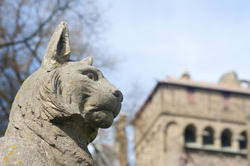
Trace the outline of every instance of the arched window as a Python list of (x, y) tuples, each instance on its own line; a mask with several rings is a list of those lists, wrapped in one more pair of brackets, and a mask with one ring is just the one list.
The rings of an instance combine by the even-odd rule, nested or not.
[(239, 141), (239, 146), (240, 150), (243, 150), (247, 148), (247, 136), (246, 131), (244, 131), (240, 134)]
[(221, 135), (221, 146), (224, 147), (231, 147), (232, 134), (230, 130), (229, 129), (225, 129), (225, 131), (224, 129)]
[(203, 145), (213, 145), (214, 143), (214, 130), (210, 127), (206, 127), (203, 131), (202, 136), (203, 140), (202, 138), (203, 142)]
[(196, 129), (194, 125), (191, 124), (189, 125), (185, 128), (184, 135), (185, 144), (186, 143), (192, 143), (196, 142)]

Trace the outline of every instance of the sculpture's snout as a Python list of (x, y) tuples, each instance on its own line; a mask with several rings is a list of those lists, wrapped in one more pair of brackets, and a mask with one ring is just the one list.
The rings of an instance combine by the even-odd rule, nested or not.
[(123, 95), (120, 90), (115, 90), (113, 94), (118, 100), (120, 102), (124, 101), (123, 100)]

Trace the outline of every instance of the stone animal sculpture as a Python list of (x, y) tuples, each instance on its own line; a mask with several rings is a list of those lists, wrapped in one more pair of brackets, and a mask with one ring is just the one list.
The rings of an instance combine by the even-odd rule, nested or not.
[(69, 61), (70, 52), (68, 28), (66, 23), (62, 21), (56, 29), (51, 38), (40, 68), (24, 81), (14, 100), (10, 114), (9, 124), (6, 133), (4, 137), (0, 139), (0, 165), (47, 166), (93, 166), (93, 161), (91, 155), (87, 149), (87, 145), (94, 140), (97, 134), (98, 128), (106, 128), (110, 127), (114, 119), (118, 114), (120, 110), (123, 98), (122, 93), (106, 80), (101, 71), (92, 65), (92, 58), (88, 57), (78, 62)]

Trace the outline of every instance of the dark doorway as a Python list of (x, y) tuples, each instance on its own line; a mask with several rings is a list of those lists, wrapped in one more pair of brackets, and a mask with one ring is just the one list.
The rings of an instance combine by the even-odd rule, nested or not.
[(247, 136), (246, 131), (245, 131), (241, 133), (239, 139), (239, 146), (240, 150), (248, 149), (247, 148)]
[(203, 145), (213, 145), (214, 143), (214, 130), (210, 127), (206, 127), (203, 131), (202, 135), (203, 139)]
[(185, 143), (191, 143), (196, 142), (196, 129), (194, 125), (189, 125), (185, 128), (184, 137)]
[(231, 142), (232, 134), (230, 130), (228, 129), (226, 129), (222, 132), (221, 137), (221, 146), (224, 147), (231, 147)]

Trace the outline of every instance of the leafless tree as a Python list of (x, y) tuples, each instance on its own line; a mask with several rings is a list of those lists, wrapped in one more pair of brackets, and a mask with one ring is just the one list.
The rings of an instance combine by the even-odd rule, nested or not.
[(142, 83), (138, 81), (135, 81), (130, 84), (132, 85), (128, 87), (129, 89), (125, 95), (126, 100), (124, 102), (123, 107), (125, 112), (127, 116), (127, 120), (129, 124), (132, 119), (133, 119), (136, 113), (140, 107), (145, 97), (145, 93), (143, 87), (142, 88)]
[(103, 24), (101, 19), (102, 13), (98, 7), (98, 3), (97, 0), (44, 0), (40, 1), (34, 0), (0, 0), (0, 136), (2, 135), (8, 123), (9, 111), (17, 91), (24, 80), (35, 70), (39, 67), (44, 52), (50, 36), (55, 27), (60, 21), (65, 20), (69, 23), (73, 59), (78, 59), (83, 56), (92, 55), (99, 57), (97, 64), (105, 67), (114, 65), (117, 62), (112, 58), (107, 58), (107, 54), (101, 59), (97, 47), (98, 36), (102, 30)]

